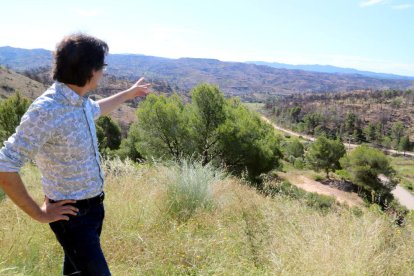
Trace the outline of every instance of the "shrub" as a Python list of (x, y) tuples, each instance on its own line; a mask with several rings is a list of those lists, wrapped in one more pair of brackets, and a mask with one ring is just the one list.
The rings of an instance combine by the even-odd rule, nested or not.
[(209, 165), (204, 166), (199, 162), (192, 162), (185, 160), (179, 165), (174, 165), (171, 169), (169, 177), (171, 182), (167, 189), (167, 199), (166, 201), (168, 214), (180, 222), (185, 222), (199, 209), (204, 209), (212, 207), (212, 190), (214, 183), (224, 177), (221, 172)]
[(306, 198), (306, 204), (311, 207), (323, 211), (325, 211), (333, 207), (336, 201), (334, 197), (315, 193), (311, 192), (313, 193), (307, 193)]
[(316, 175), (312, 178), (316, 181), (322, 181), (326, 179), (322, 176), (318, 174), (319, 175)]
[(298, 160), (297, 158), (294, 162), (294, 166), (295, 168), (300, 170), (303, 169), (304, 169), (305, 165), (305, 164), (302, 160), (298, 158)]
[(16, 128), (19, 124), (23, 115), (27, 110), (31, 103), (29, 99), (21, 96), (18, 91), (16, 94), (0, 102), (0, 138), (3, 142), (14, 133)]
[(340, 170), (336, 170), (335, 173), (341, 180), (350, 180), (351, 176), (350, 175), (348, 172), (348, 171), (342, 169)]
[(286, 151), (287, 155), (290, 155), (295, 157), (296, 158), (303, 157), (304, 153), (304, 147), (302, 143), (297, 139), (293, 139), (292, 141), (288, 143), (286, 147)]

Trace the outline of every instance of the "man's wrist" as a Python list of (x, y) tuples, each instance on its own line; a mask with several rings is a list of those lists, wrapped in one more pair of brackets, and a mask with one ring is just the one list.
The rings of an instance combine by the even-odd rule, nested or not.
[(43, 222), (44, 220), (44, 214), (45, 214), (43, 210), (40, 206), (36, 205), (38, 207), (34, 210), (36, 211), (32, 214), (32, 218), (40, 222)]
[(126, 90), (122, 92), (123, 94), (123, 98), (124, 102), (128, 100), (130, 100), (134, 98), (133, 95), (133, 90), (129, 88), (129, 89)]

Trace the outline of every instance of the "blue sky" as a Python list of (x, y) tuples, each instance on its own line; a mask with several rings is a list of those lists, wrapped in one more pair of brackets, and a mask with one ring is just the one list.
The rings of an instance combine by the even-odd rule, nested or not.
[(185, 57), (216, 58), (225, 61), (245, 61), (256, 60), (294, 64), (326, 64), (372, 71), (414, 76), (414, 0), (253, 0), (218, 0), (200, 1), (194, 0), (154, 1), (111, 1), (107, 0), (93, 1), (52, 1), (48, 0), (28, 1), (0, 1), (2, 14), (0, 18), (0, 46), (10, 46), (26, 48), (42, 48), (53, 50), (56, 44), (64, 35), (81, 31), (101, 38), (108, 42), (111, 53), (134, 53), (174, 58)]

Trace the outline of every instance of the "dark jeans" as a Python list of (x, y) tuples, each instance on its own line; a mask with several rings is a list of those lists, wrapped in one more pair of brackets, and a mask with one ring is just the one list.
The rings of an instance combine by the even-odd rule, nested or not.
[(74, 204), (79, 210), (78, 216), (70, 216), (70, 221), (58, 221), (49, 224), (55, 234), (57, 239), (63, 248), (64, 254), (63, 275), (111, 275), (100, 245), (100, 237), (104, 216), (104, 208), (103, 203), (93, 204), (88, 203), (80, 205)]

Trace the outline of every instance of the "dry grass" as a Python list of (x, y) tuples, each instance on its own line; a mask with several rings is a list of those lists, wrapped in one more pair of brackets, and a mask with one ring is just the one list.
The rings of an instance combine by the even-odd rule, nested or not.
[[(183, 224), (166, 213), (166, 201), (168, 188), (171, 183), (170, 174), (171, 168), (160, 165), (138, 167), (116, 161), (106, 166), (106, 216), (102, 239), (103, 248), (113, 275), (251, 275), (411, 275), (414, 270), (414, 218), (403, 228), (395, 227), (389, 218), (374, 211), (365, 211), (360, 217), (345, 209), (324, 214), (285, 197), (266, 198), (236, 179), (228, 178), (214, 183), (212, 191), (213, 208), (198, 210)], [(8, 199), (0, 203), (0, 275), (60, 275), (62, 252), (47, 225), (42, 225), (30, 219), (15, 207)], [(33, 166), (26, 166), (22, 172), (24, 180), (32, 194), (41, 202), (42, 196), (38, 172)]]

